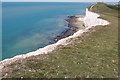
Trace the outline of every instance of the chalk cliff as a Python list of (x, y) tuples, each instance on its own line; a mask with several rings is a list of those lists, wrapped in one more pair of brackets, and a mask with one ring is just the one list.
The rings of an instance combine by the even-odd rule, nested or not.
[(86, 12), (86, 16), (84, 18), (80, 18), (78, 19), (84, 21), (85, 27), (91, 27), (99, 25), (104, 25), (102, 26), (107, 25), (110, 23), (108, 21), (98, 18), (101, 16), (99, 14), (89, 11), (87, 7)]

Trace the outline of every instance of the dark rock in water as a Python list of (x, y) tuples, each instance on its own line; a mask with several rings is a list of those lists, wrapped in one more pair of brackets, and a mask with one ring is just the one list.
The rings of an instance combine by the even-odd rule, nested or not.
[(75, 28), (73, 27), (77, 28), (75, 24), (73, 23), (77, 22), (77, 18), (74, 16), (69, 17), (68, 19), (64, 19), (68, 22), (68, 27), (70, 27)]
[(65, 38), (72, 35), (76, 32), (77, 32), (78, 28), (73, 24), (77, 21), (77, 18), (74, 16), (68, 16), (68, 19), (64, 19), (68, 22), (68, 28), (62, 32), (61, 33), (61, 34), (57, 36), (54, 40), (54, 42), (56, 42), (61, 39), (64, 38)]
[(54, 43), (63, 38), (65, 38), (72, 35), (76, 32), (77, 32), (78, 29), (82, 29), (85, 28), (84, 24), (79, 21), (78, 22), (78, 18), (83, 17), (83, 15), (76, 15), (72, 16), (68, 16), (67, 20), (66, 18), (65, 20), (69, 23), (67, 24), (68, 28), (62, 32), (61, 33), (60, 35), (56, 36), (56, 38), (54, 38), (53, 42), (54, 40)]
[(61, 39), (64, 38), (65, 38), (69, 36), (74, 34), (77, 30), (72, 28), (68, 28), (68, 29), (62, 32), (61, 33), (61, 34), (57, 36), (54, 40), (56, 42)]

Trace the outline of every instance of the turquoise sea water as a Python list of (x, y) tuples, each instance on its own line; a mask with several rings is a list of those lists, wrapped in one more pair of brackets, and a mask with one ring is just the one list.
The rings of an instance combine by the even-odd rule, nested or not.
[(87, 7), (93, 4), (93, 3), (54, 3), (47, 3), (39, 2), (35, 3), (31, 2), (30, 3), (26, 2), (13, 2), (7, 3), (9, 2), (4, 2), (2, 6), (2, 28), (3, 34), (2, 32), (3, 48), (2, 59), (10, 58), (16, 55), (23, 54), (36, 50), (45, 46), (51, 43), (52, 40), (64, 30), (68, 28), (67, 26), (67, 22), (63, 19), (67, 18), (68, 15), (77, 15), (75, 14), (85, 15), (85, 11), (86, 7)]

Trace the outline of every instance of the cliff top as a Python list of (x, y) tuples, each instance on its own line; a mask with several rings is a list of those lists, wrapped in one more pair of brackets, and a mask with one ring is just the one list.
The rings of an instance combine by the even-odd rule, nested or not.
[(106, 12), (108, 16), (109, 14), (110, 13), (114, 13), (109, 15), (114, 15), (112, 16), (117, 15), (118, 15), (117, 12), (120, 11), (120, 6), (118, 5), (112, 5), (98, 2), (97, 3), (87, 8), (90, 10), (90, 11), (101, 14), (106, 14)]

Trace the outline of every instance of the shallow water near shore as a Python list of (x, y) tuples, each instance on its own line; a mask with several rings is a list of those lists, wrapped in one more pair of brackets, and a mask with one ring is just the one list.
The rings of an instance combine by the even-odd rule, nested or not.
[(94, 3), (26, 3), (28, 2), (22, 3), (24, 2), (20, 3), (12, 2), (10, 3), (3, 3), (3, 24), (3, 33), (2, 37), (3, 43), (3, 54), (2, 59), (10, 58), (16, 55), (22, 54), (30, 52), (34, 50), (36, 50), (45, 46), (51, 44), (51, 43), (55, 37), (62, 33), (64, 30), (68, 28), (67, 23), (65, 20), (66, 19), (68, 15), (74, 15), (78, 14), (81, 15), (85, 15), (85, 11), (86, 7), (87, 7), (93, 4)]

